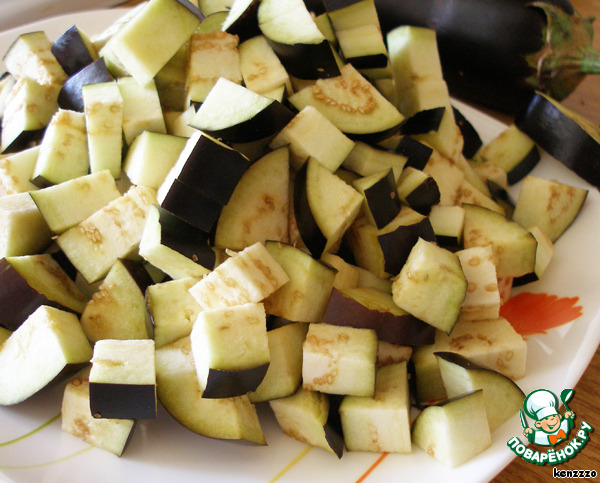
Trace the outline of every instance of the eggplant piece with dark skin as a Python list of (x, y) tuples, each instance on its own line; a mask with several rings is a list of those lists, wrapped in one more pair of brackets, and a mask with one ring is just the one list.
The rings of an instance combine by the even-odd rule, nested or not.
[(396, 306), (388, 295), (373, 289), (354, 289), (340, 290), (333, 288), (322, 322), (333, 325), (346, 325), (357, 328), (375, 329), (379, 340), (401, 345), (428, 345), (434, 343), (435, 333), (435, 328), (411, 315)]
[[(294, 118), (294, 112), (279, 101), (266, 98), (232, 82), (224, 78), (220, 78), (212, 89), (206, 99), (201, 105), (190, 123), (191, 126), (213, 137), (228, 143), (246, 143), (264, 139), (277, 133)], [(252, 105), (252, 111), (239, 110), (239, 105)], [(230, 113), (227, 117), (223, 113), (229, 109)]]
[(385, 175), (377, 174), (373, 179), (380, 178), (371, 184), (361, 186), (358, 181), (355, 185), (364, 195), (366, 203), (366, 208), (372, 217), (377, 227), (382, 228), (392, 221), (399, 213), (401, 205), (396, 186), (393, 170), (390, 168)]
[(52, 45), (51, 51), (67, 75), (71, 76), (90, 64), (94, 62), (95, 59), (90, 51), (83, 35), (77, 27), (73, 25), (62, 34)]
[(124, 419), (152, 419), (157, 417), (157, 403), (155, 369), (155, 348), (154, 341), (145, 339), (130, 340), (100, 340), (95, 343), (89, 380), (90, 404), (90, 410), (93, 418)]
[(206, 268), (213, 269), (215, 265), (215, 253), (208, 244), (209, 238), (208, 234), (162, 208), (158, 207), (161, 229), (161, 243), (193, 260)]
[(0, 326), (14, 331), (37, 309), (42, 305), (58, 308), (62, 310), (81, 314), (87, 301), (84, 295), (76, 287), (72, 281), (50, 254), (28, 256), (4, 258), (0, 260), (0, 305), (3, 309), (0, 318)]
[(386, 272), (394, 275), (398, 274), (404, 265), (413, 246), (421, 238), (427, 241), (435, 242), (436, 238), (430, 222), (428, 218), (425, 217), (418, 221), (410, 221), (405, 224), (400, 224), (394, 229), (378, 236), (379, 244), (384, 255)]
[[(305, 5), (301, 0), (263, 0), (259, 6), (257, 15), (259, 28), (279, 58), (281, 62), (289, 74), (300, 79), (314, 79), (336, 77), (340, 75), (340, 71), (329, 41), (320, 32)], [(293, 32), (285, 26), (289, 24), (294, 26)]]
[(227, 16), (222, 27), (222, 30), (228, 33), (239, 37), (239, 44), (251, 38), (262, 34), (259, 27), (257, 15), (260, 2), (260, 0), (251, 0), (243, 11), (241, 12), (234, 19), (231, 11)]
[(203, 394), (203, 398), (223, 398), (239, 396), (248, 392), (255, 391), (264, 378), (269, 366), (269, 362), (260, 366), (235, 371), (227, 370), (210, 369), (209, 375), (207, 381)]
[(515, 123), (519, 129), (529, 136), (534, 142), (585, 180), (596, 187), (600, 187), (600, 133), (598, 126), (580, 117), (554, 100), (540, 92), (536, 92), (527, 106), (516, 118)]
[(100, 58), (82, 69), (72, 76), (68, 78), (58, 95), (59, 108), (83, 112), (84, 104), (82, 94), (82, 86), (97, 83), (110, 82), (114, 80), (107, 68), (104, 59)]
[(160, 207), (180, 218), (206, 233), (210, 233), (216, 223), (222, 208), (221, 204), (203, 195), (177, 179), (174, 179), (168, 191), (164, 194), (164, 198), (159, 199)]
[(408, 158), (405, 166), (414, 168), (419, 170), (423, 170), (430, 158), (433, 152), (432, 148), (408, 136), (404, 136), (396, 148), (394, 152)]
[(182, 158), (169, 174), (167, 180), (172, 176), (201, 194), (221, 205), (227, 204), (238, 182), (250, 164), (249, 160), (239, 152), (203, 134), (192, 136), (183, 153)]
[(408, 117), (402, 125), (400, 133), (406, 136), (424, 134), (433, 131), (437, 131), (442, 121), (446, 107), (438, 107), (436, 108), (428, 109), (418, 112), (409, 118)]
[(456, 123), (460, 130), (463, 137), (464, 143), (462, 152), (466, 159), (471, 159), (481, 147), (483, 143), (476, 129), (464, 115), (457, 108), (453, 106), (453, 110)]
[(534, 89), (542, 90), (558, 100), (565, 98), (587, 74), (600, 74), (600, 54), (592, 48), (592, 19), (584, 19), (575, 11), (568, 0), (549, 0), (530, 3), (525, 0), (465, 0), (450, 2), (431, 0), (416, 2), (401, 2), (393, 0), (375, 0), (383, 33), (401, 25), (413, 25), (436, 29), (444, 76), (452, 95), (512, 115), (524, 106)]

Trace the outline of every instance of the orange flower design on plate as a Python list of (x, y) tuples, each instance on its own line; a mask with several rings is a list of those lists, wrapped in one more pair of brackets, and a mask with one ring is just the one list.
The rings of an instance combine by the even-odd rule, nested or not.
[(578, 303), (579, 297), (560, 297), (543, 293), (536, 293), (522, 292), (512, 297), (501, 306), (500, 315), (509, 321), (516, 331), (523, 336), (546, 333), (547, 330), (569, 323), (582, 315), (583, 308)]

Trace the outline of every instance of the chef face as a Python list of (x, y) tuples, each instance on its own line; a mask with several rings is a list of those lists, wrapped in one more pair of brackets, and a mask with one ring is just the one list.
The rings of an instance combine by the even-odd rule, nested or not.
[(553, 414), (555, 415), (550, 415), (540, 420), (536, 421), (535, 426), (540, 429), (547, 433), (552, 433), (556, 432), (560, 428), (561, 422), (561, 417), (557, 414)]

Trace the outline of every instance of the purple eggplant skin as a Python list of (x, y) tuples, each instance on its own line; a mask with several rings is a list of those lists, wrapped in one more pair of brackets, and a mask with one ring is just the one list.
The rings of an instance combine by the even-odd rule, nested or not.
[[(45, 127), (41, 129), (31, 130), (25, 130), (20, 133), (0, 154), (9, 154), (18, 152), (36, 144), (41, 141), (45, 132)], [(0, 131), (1, 134), (1, 128)]]
[(433, 177), (428, 177), (426, 180), (414, 189), (411, 193), (407, 195), (405, 201), (411, 208), (421, 214), (428, 216), (432, 207), (440, 202), (441, 195), (439, 190), (439, 186)]
[(438, 130), (446, 110), (446, 107), (435, 107), (437, 108), (428, 109), (420, 111), (404, 121), (400, 133), (406, 136), (424, 134), (429, 132)]
[(346, 57), (346, 61), (354, 66), (357, 70), (361, 69), (365, 69), (382, 68), (386, 67), (388, 63), (388, 57), (384, 54), (376, 54), (374, 55), (370, 55), (347, 58)]
[(252, 0), (250, 4), (246, 8), (225, 30), (227, 33), (238, 36), (240, 44), (241, 43), (251, 38), (262, 34), (258, 24), (258, 20), (257, 16), (260, 0)]
[(238, 182), (250, 164), (249, 160), (236, 150), (223, 146), (206, 136), (200, 136), (177, 178), (182, 182), (188, 185), (205, 196), (222, 205), (227, 204)]
[(483, 145), (481, 138), (475, 127), (470, 122), (454, 105), (453, 110), (456, 123), (463, 137), (464, 143), (462, 153), (467, 159), (472, 158)]
[(148, 287), (154, 283), (154, 282), (144, 265), (141, 261), (132, 259), (120, 258), (119, 260), (124, 267), (128, 272), (139, 288), (142, 293), (144, 293)]
[(395, 153), (406, 157), (407, 159), (405, 167), (412, 167), (421, 171), (423, 170), (431, 157), (434, 149), (408, 136), (404, 136), (394, 151)]
[(240, 396), (256, 390), (264, 378), (270, 363), (266, 363), (261, 365), (247, 369), (233, 370), (227, 370), (209, 369), (209, 374), (206, 386), (202, 395), (203, 398), (226, 398)]
[(289, 108), (280, 102), (275, 100), (252, 118), (235, 125), (216, 130), (211, 130), (204, 128), (200, 130), (211, 136), (222, 140), (227, 143), (244, 143), (256, 141), (266, 138), (278, 132), (293, 119), (295, 113)]
[(364, 195), (368, 205), (369, 209), (378, 228), (383, 228), (397, 216), (401, 208), (401, 204), (396, 187), (394, 175), (391, 168), (387, 175), (368, 188), (364, 190)]
[(586, 74), (600, 73), (600, 54), (592, 48), (592, 19), (582, 19), (568, 0), (545, 0), (532, 3), (527, 0), (421, 0), (417, 3), (397, 0), (374, 0), (384, 34), (399, 25), (412, 25), (433, 28), (437, 31), (438, 46), (445, 79), (453, 96), (511, 115), (523, 108), (533, 90), (539, 89), (560, 100), (572, 92)]
[(351, 327), (372, 329), (376, 331), (379, 340), (385, 341), (395, 344), (417, 346), (434, 344), (436, 328), (407, 313), (405, 316), (394, 315), (389, 312), (382, 312), (370, 310), (334, 287), (321, 323), (335, 325), (342, 325)]
[(308, 162), (305, 162), (296, 175), (294, 182), (294, 212), (300, 236), (303, 242), (313, 257), (317, 259), (321, 257), (327, 243), (327, 240), (319, 228), (312, 214), (308, 200), (307, 191), (307, 170)]
[(324, 426), (325, 437), (330, 447), (339, 459), (343, 456), (345, 445), (339, 408), (344, 397), (343, 395), (327, 394), (327, 396), (329, 403), (329, 410), (327, 420)]
[(209, 245), (209, 235), (201, 230), (162, 208), (158, 207), (159, 215), (159, 220), (161, 227), (161, 243), (166, 246), (178, 252), (205, 267), (212, 270), (215, 266), (215, 253)]
[(525, 109), (517, 115), (515, 122), (516, 126), (527, 135), (539, 146), (582, 178), (596, 187), (600, 189), (600, 143), (575, 120), (564, 113), (543, 94), (536, 92), (533, 96)]
[(46, 305), (69, 311), (69, 310), (56, 302), (49, 299), (43, 294), (34, 289), (6, 259), (2, 258), (0, 261), (0, 307), (2, 307), (2, 313), (0, 316), (0, 326), (12, 331), (16, 330), (36, 309), (42, 305)]
[(90, 395), (90, 410), (94, 418), (127, 419), (153, 419), (157, 417), (156, 385), (124, 384), (97, 382), (90, 381), (89, 385)]
[(501, 186), (491, 180), (487, 180), (487, 183), (486, 183), (494, 201), (500, 205), (505, 211), (505, 216), (509, 219), (511, 219), (515, 209), (515, 203), (508, 192)]
[(190, 1), (188, 0), (176, 0), (177, 2), (178, 3), (184, 7), (197, 17), (197, 18), (201, 20), (201, 21), (205, 19), (206, 17), (199, 8)]
[(93, 62), (94, 60), (88, 49), (86, 44), (82, 37), (78, 28), (74, 25), (68, 29), (53, 43), (51, 51), (67, 75), (71, 76)]
[(300, 79), (315, 79), (337, 77), (341, 75), (340, 71), (332, 52), (329, 42), (325, 40), (318, 44), (286, 44), (273, 41), (267, 37), (268, 42), (278, 56), (283, 66), (289, 74)]
[(69, 77), (61, 89), (58, 96), (58, 103), (60, 108), (81, 112), (85, 109), (82, 96), (82, 86), (97, 83), (110, 82), (114, 80), (107, 68), (103, 58), (100, 58)]
[(420, 221), (411, 225), (402, 225), (392, 232), (377, 236), (379, 243), (384, 255), (385, 263), (385, 271), (393, 275), (399, 274), (407, 259), (412, 248), (417, 242), (419, 238), (432, 242), (436, 242), (436, 237), (430, 222), (428, 218), (424, 218)]
[(175, 179), (164, 199), (160, 204), (160, 207), (178, 217), (202, 231), (206, 233), (210, 233), (214, 226), (221, 212), (222, 205), (208, 198), (177, 179)]

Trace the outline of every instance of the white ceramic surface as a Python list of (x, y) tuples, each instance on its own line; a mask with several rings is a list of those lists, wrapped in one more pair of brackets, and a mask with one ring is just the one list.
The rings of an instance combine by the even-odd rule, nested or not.
[(124, 0), (0, 0), (0, 30), (4, 30), (45, 18), (76, 12), (110, 7), (120, 4)]
[[(364, 481), (381, 482), (443, 481), (464, 483), (488, 481), (510, 462), (513, 455), (505, 443), (513, 436), (521, 436), (521, 428), (517, 414), (494, 433), (492, 447), (466, 464), (454, 469), (447, 468), (416, 447), (410, 455), (389, 455), (381, 460), (379, 454), (346, 452), (340, 460), (325, 452), (288, 438), (281, 433), (266, 408), (261, 409), (268, 447), (259, 447), (233, 442), (210, 440), (187, 431), (161, 409), (156, 420), (139, 423), (128, 448), (121, 458), (92, 447), (61, 431), (59, 417), (33, 434), (27, 434), (59, 414), (62, 386), (44, 392), (17, 406), (0, 408), (0, 481), (26, 482), (95, 483), (188, 481), (235, 482), (295, 482), (318, 481), (351, 483), (360, 479), (371, 469)], [(587, 366), (600, 341), (600, 256), (597, 236), (600, 229), (600, 197), (598, 192), (550, 157), (545, 155), (533, 174), (541, 177), (555, 178), (574, 185), (590, 188), (589, 196), (578, 218), (565, 235), (557, 241), (555, 257), (543, 280), (519, 289), (534, 292), (543, 292), (561, 297), (579, 297), (578, 304), (583, 307), (583, 315), (571, 323), (528, 338), (527, 376), (518, 383), (526, 393), (539, 388), (546, 388), (558, 394), (564, 388), (573, 388)], [(53, 40), (74, 23), (90, 35), (99, 32), (122, 13), (113, 9), (57, 17), (0, 34), (0, 52), (4, 52), (19, 32), (43, 28)], [(484, 141), (488, 141), (503, 129), (503, 124), (459, 103), (460, 109), (476, 127)], [(511, 194), (519, 193), (516, 185)]]

